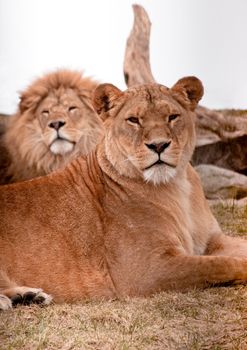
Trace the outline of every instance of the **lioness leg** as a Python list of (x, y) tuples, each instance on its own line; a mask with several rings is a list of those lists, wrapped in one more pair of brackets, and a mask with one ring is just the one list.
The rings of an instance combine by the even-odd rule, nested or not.
[(216, 284), (223, 284), (227, 282), (234, 283), (242, 283), (247, 282), (247, 258), (245, 259), (219, 256), (180, 256), (171, 258), (164, 264), (163, 277), (162, 275), (161, 266), (156, 270), (156, 274), (159, 270), (158, 290), (165, 290), (172, 289), (181, 290), (185, 290), (197, 287), (204, 287)]
[[(47, 305), (51, 303), (52, 297), (42, 291), (42, 289), (33, 288), (22, 286), (18, 286), (16, 282), (10, 279), (6, 273), (0, 270), (0, 310), (4, 310), (16, 305), (21, 304), (28, 305), (32, 303)], [(2, 301), (2, 308), (1, 306)]]
[(246, 257), (247, 259), (247, 240), (239, 238), (233, 237), (228, 236), (224, 234), (219, 234), (221, 235), (214, 236), (210, 241), (207, 248), (206, 253), (208, 255), (226, 256), (239, 257)]

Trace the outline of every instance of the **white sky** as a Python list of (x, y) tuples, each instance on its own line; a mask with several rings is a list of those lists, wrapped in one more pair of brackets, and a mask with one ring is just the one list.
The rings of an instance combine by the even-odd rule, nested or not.
[[(133, 24), (132, 0), (0, 0), (0, 112), (11, 113), (15, 111), (18, 100), (18, 92), (24, 89), (35, 78), (46, 72), (63, 67), (84, 70), (86, 74), (102, 82), (110, 82), (123, 89), (125, 88), (123, 76), (123, 63), (126, 41)], [(144, 6), (148, 13), (152, 23), (150, 55), (153, 74), (158, 82), (171, 87), (180, 78), (187, 75), (196, 75), (203, 81), (205, 88), (205, 95), (202, 101), (203, 105), (213, 108), (247, 108), (247, 0), (139, 0), (138, 3)]]

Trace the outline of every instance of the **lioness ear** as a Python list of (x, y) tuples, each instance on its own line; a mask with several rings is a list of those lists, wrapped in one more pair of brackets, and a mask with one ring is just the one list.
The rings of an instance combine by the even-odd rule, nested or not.
[(101, 117), (104, 121), (107, 118), (108, 114), (107, 112), (114, 107), (114, 104), (117, 99), (124, 93), (112, 84), (101, 84), (95, 89), (92, 100), (93, 101), (93, 105), (96, 111)]
[(190, 77), (186, 77), (179, 80), (178, 81), (171, 89), (171, 91), (174, 97), (183, 105), (193, 111), (196, 107), (201, 98), (202, 98), (204, 90), (201, 81), (197, 78), (192, 76)]

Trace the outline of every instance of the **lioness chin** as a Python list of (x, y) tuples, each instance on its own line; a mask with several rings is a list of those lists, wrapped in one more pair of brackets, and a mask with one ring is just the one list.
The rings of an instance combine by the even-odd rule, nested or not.
[(32, 181), (1, 187), (0, 192), (1, 203), (0, 240), (0, 277), (1, 309), (7, 309), (13, 304), (37, 302), (49, 304), (52, 296), (56, 302), (72, 302), (87, 298), (112, 298), (124, 296), (145, 296), (164, 290), (179, 290), (225, 283), (243, 283), (247, 281), (247, 241), (228, 237), (222, 233), (206, 202), (198, 176), (189, 163), (195, 143), (194, 116), (193, 111), (203, 94), (202, 83), (196, 77), (188, 77), (180, 80), (170, 89), (158, 84), (152, 84), (134, 87), (124, 92), (109, 84), (99, 85), (94, 94), (94, 107), (104, 121), (106, 129), (105, 138), (87, 158), (78, 158), (63, 170)]

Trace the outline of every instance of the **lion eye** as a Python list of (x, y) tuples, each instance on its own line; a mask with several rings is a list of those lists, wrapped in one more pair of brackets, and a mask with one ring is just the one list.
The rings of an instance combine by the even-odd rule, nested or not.
[(177, 114), (172, 114), (171, 116), (170, 114), (168, 120), (169, 118), (169, 122), (173, 121), (174, 120), (181, 115)]
[(43, 110), (42, 113), (43, 115), (47, 116), (49, 113), (49, 111), (47, 110)]
[(128, 121), (133, 124), (139, 124), (139, 119), (136, 117), (132, 116), (128, 118), (127, 121)]
[(78, 108), (75, 106), (70, 106), (68, 109), (69, 112), (76, 110)]

